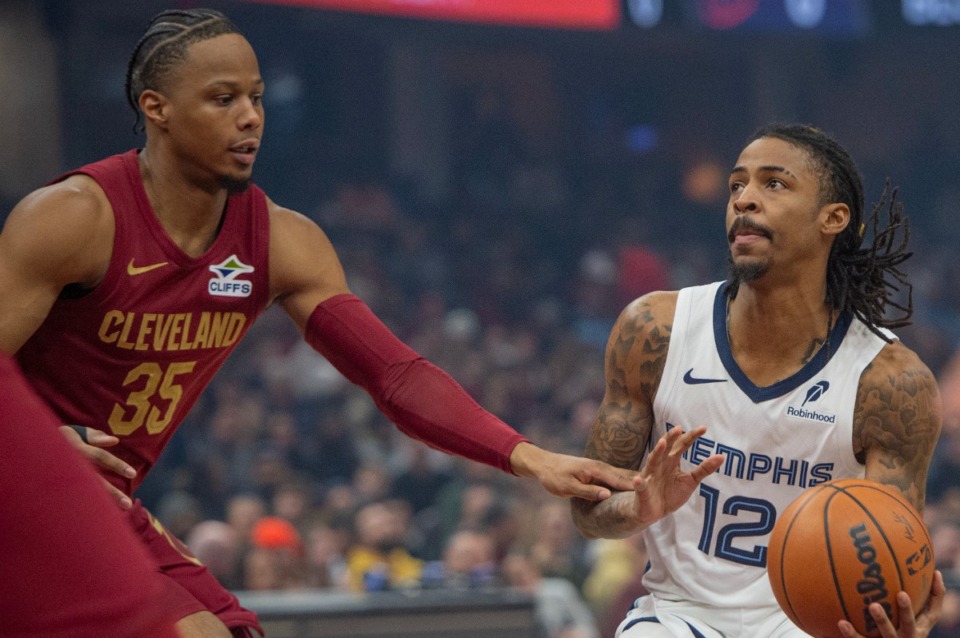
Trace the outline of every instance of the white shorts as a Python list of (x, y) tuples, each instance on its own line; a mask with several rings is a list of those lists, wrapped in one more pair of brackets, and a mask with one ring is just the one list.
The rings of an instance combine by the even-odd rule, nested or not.
[[(644, 638), (670, 635), (674, 638), (810, 638), (807, 634), (794, 625), (781, 609), (768, 607), (718, 608), (686, 601), (676, 602), (659, 599), (651, 594), (638, 599), (616, 631), (615, 638)], [(659, 624), (655, 631), (647, 631), (655, 628), (650, 623)]]

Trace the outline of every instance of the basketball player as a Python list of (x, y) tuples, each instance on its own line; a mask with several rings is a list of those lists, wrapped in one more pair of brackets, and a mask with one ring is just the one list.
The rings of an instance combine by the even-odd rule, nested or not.
[[(621, 638), (744, 636), (774, 638), (804, 636), (777, 606), (766, 573), (767, 541), (779, 514), (806, 488), (835, 478), (862, 477), (898, 488), (922, 512), (928, 466), (941, 426), (940, 396), (932, 372), (887, 329), (907, 324), (912, 311), (908, 282), (898, 267), (906, 258), (907, 223), (894, 193), (886, 193), (869, 220), (874, 237), (864, 245), (864, 194), (860, 176), (849, 154), (822, 131), (802, 125), (775, 125), (758, 131), (743, 149), (730, 175), (726, 221), (731, 267), (729, 281), (669, 292), (653, 292), (631, 303), (620, 315), (608, 340), (606, 393), (588, 441), (587, 456), (627, 468), (639, 468), (646, 454), (651, 456), (632, 490), (596, 504), (575, 498), (572, 512), (580, 530), (589, 537), (621, 537), (642, 531), (651, 562), (643, 582), (650, 595), (639, 598), (617, 631)], [(939, 616), (945, 589), (938, 572), (927, 607), (915, 611), (905, 593), (897, 594), (904, 621), (898, 633), (876, 602), (869, 610), (885, 638), (927, 635)], [(850, 624), (837, 618), (842, 636), (857, 636)], [(707, 432), (689, 446), (676, 444), (701, 431)], [(885, 319), (888, 307), (902, 312), (897, 319)], [(905, 301), (892, 293), (904, 287)]]
[(403, 432), (436, 448), (522, 476), (533, 476), (551, 493), (588, 499), (607, 498), (613, 489), (631, 489), (631, 474), (593, 460), (551, 453), (537, 447), (475, 403), (460, 386), (397, 339), (348, 288), (338, 257), (325, 234), (310, 220), (273, 202), (249, 182), (264, 130), (263, 82), (253, 48), (226, 17), (209, 9), (167, 11), (155, 17), (134, 50), (128, 66), (127, 95), (136, 113), (145, 120), (145, 147), (86, 166), (27, 196), (13, 210), (0, 237), (0, 352), (15, 353), (28, 379), (64, 423), (79, 426), (65, 431), (87, 456), (99, 465), (167, 577), (166, 599), (181, 610), (177, 628), (186, 636), (246, 635), (259, 628), (254, 614), (242, 608), (178, 542), (137, 503), (130, 508), (133, 493), (208, 382), (252, 323), (272, 303), (280, 304), (302, 331), (305, 339), (352, 381), (366, 389), (380, 408)]
[(156, 603), (163, 586), (147, 553), (123, 519), (120, 511), (98, 484), (96, 475), (57, 431), (58, 420), (27, 385), (12, 359), (0, 354), (0, 428), (5, 453), (0, 468), (0, 635), (12, 638), (175, 638), (173, 610)]

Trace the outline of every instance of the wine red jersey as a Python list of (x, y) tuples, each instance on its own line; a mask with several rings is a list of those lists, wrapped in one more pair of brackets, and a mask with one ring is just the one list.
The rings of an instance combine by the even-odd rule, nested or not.
[(91, 465), (77, 453), (57, 429), (57, 419), (27, 385), (11, 359), (0, 354), (0, 431), (5, 455), (0, 465), (0, 633), (5, 638), (175, 638), (176, 610), (161, 597), (166, 589), (163, 577), (121, 515), (119, 508), (98, 482)]
[(64, 423), (84, 425), (114, 434), (121, 442), (109, 450), (137, 470), (137, 478), (129, 480), (105, 471), (104, 477), (131, 495), (209, 382), (253, 322), (269, 304), (268, 271), (269, 220), (265, 194), (254, 185), (228, 198), (220, 231), (206, 253), (194, 258), (183, 252), (164, 231), (146, 196), (135, 150), (96, 162), (64, 175), (85, 174), (96, 180), (112, 205), (116, 228), (111, 260), (103, 281), (85, 294), (62, 294), (39, 329), (17, 353), (17, 359), (28, 379)]

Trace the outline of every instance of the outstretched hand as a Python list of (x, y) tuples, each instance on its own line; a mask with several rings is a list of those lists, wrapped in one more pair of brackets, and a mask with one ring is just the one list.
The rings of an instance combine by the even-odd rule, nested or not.
[(609, 465), (600, 461), (547, 451), (529, 443), (524, 442), (517, 445), (510, 458), (513, 471), (519, 476), (531, 476), (537, 479), (548, 492), (561, 497), (573, 497), (591, 501), (599, 501), (610, 497), (614, 491), (625, 491), (633, 489), (633, 479), (638, 473)]
[[(910, 597), (906, 592), (899, 592), (896, 597), (900, 622), (900, 628), (896, 628), (879, 603), (870, 604), (869, 611), (880, 632), (880, 638), (925, 638), (940, 619), (946, 589), (941, 571), (936, 570), (930, 594), (926, 605), (915, 618)], [(863, 638), (847, 620), (840, 620), (837, 625), (843, 638)]]
[(681, 472), (680, 467), (681, 457), (707, 429), (702, 426), (685, 433), (678, 427), (672, 428), (657, 442), (638, 476), (634, 477), (632, 488), (635, 493), (635, 515), (640, 526), (645, 527), (674, 511), (687, 502), (694, 491), (702, 480), (720, 468), (726, 457), (715, 453), (688, 472)]
[[(136, 477), (136, 471), (126, 463), (103, 448), (111, 447), (119, 443), (119, 438), (89, 427), (64, 425), (60, 427), (61, 432), (74, 447), (87, 459), (99, 468), (105, 469), (129, 479)], [(128, 496), (104, 479), (100, 477), (107, 490), (118, 502), (122, 509), (128, 509), (132, 506), (132, 502)]]

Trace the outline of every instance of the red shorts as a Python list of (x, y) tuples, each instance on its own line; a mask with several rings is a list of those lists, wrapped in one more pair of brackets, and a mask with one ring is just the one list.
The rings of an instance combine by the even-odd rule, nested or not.
[(240, 606), (239, 601), (214, 578), (203, 564), (193, 556), (185, 545), (166, 530), (142, 505), (138, 498), (131, 509), (125, 513), (137, 535), (141, 538), (158, 565), (165, 583), (163, 595), (166, 603), (177, 611), (177, 620), (201, 611), (209, 611), (215, 615), (239, 638), (253, 635), (249, 630), (254, 630), (263, 636), (263, 632), (254, 613)]

